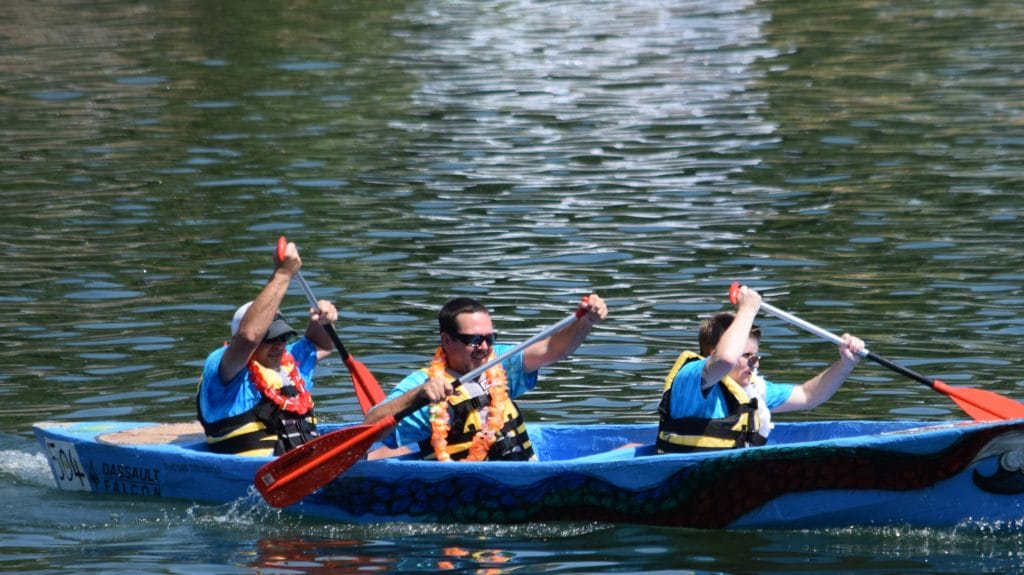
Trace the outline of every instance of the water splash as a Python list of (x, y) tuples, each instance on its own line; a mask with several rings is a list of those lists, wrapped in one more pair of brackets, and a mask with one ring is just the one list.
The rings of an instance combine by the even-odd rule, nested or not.
[(18, 450), (1, 450), (0, 455), (0, 477), (13, 477), (16, 482), (39, 487), (53, 486), (53, 477), (46, 457), (41, 453), (30, 453)]

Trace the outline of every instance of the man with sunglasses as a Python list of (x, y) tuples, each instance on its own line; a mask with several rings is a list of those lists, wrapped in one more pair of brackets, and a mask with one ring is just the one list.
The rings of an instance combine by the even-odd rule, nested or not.
[(801, 385), (777, 384), (758, 376), (761, 331), (753, 322), (761, 303), (761, 295), (745, 285), (738, 292), (736, 313), (719, 313), (702, 322), (699, 333), (700, 355), (689, 352), (682, 353), (667, 377), (659, 410), (660, 419), (657, 446), (659, 452), (688, 452), (764, 445), (771, 430), (771, 413), (811, 409), (831, 398), (859, 362), (865, 342), (849, 334), (843, 334), (839, 348), (839, 360)]
[(438, 316), (440, 344), (430, 365), (407, 376), (388, 396), (386, 400), (367, 414), (365, 423), (373, 423), (424, 401), (432, 403), (402, 419), (383, 443), (392, 448), (418, 443), (420, 456), (426, 459), (451, 460), (526, 460), (535, 459), (524, 421), (514, 399), (535, 387), (539, 369), (567, 357), (579, 347), (595, 325), (608, 315), (607, 305), (597, 294), (591, 294), (580, 303), (582, 314), (579, 319), (553, 335), (529, 346), (486, 371), (474, 381), (462, 382), (457, 388), (452, 385), (458, 377), (479, 367), (516, 346), (498, 343), (489, 311), (478, 301), (465, 297), (455, 298), (444, 305)]
[(274, 254), (274, 270), (268, 282), (254, 300), (238, 307), (231, 324), (231, 340), (207, 356), (197, 394), (197, 411), (211, 451), (245, 455), (279, 455), (318, 436), (311, 392), (316, 362), (332, 354), (332, 341), (321, 325), (337, 321), (337, 309), (329, 301), (319, 300), (317, 309), (310, 309), (310, 318), (303, 337), (289, 344), (288, 340), (298, 334), (287, 323), (278, 310), (293, 277), (302, 265), (295, 243), (288, 243), (282, 260)]

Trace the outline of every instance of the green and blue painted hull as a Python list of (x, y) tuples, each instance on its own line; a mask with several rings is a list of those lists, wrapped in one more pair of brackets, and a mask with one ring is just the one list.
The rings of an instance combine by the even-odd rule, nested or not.
[[(700, 454), (654, 455), (652, 446), (657, 428), (652, 424), (598, 425), (529, 425), (539, 462), (439, 462), (410, 459), (361, 460), (329, 484), (287, 510), (342, 522), (512, 523), (566, 521), (599, 521), (716, 529), (792, 529), (882, 525), (948, 527), (968, 523), (1019, 523), (1024, 517), (1024, 420), (995, 422), (833, 421), (777, 424), (768, 446)], [(254, 496), (253, 476), (269, 459), (209, 453), (200, 435), (154, 444), (138, 444), (105, 440), (123, 433), (153, 428), (159, 424), (135, 422), (47, 422), (33, 426), (60, 489), (135, 497), (161, 497), (220, 503)], [(326, 433), (339, 427), (323, 426)]]

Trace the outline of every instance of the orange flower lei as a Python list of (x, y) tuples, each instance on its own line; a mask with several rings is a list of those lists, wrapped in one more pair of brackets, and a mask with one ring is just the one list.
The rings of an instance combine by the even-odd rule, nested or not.
[[(466, 461), (481, 461), (485, 459), (489, 451), (500, 435), (504, 422), (505, 405), (508, 400), (507, 377), (500, 363), (485, 371), (486, 379), (489, 385), (488, 392), (491, 397), (485, 429), (478, 430), (471, 443)], [(431, 445), (438, 461), (450, 461), (451, 457), (447, 450), (447, 436), (450, 430), (450, 419), (447, 400), (434, 403), (430, 408), (432, 433), (431, 438)], [(446, 377), (447, 364), (446, 357), (442, 347), (438, 347), (427, 371), (429, 379)]]
[(280, 392), (284, 383), (281, 374), (260, 364), (254, 360), (250, 361), (248, 367), (251, 379), (258, 390), (284, 410), (300, 415), (304, 415), (313, 408), (313, 400), (297, 367), (294, 356), (286, 351), (282, 357), (281, 367), (288, 375), (290, 380), (298, 391), (298, 396), (286, 397)]

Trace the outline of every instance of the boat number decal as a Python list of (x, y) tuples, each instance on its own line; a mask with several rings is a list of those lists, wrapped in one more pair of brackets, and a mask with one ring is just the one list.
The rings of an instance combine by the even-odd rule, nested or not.
[(77, 452), (73, 443), (59, 440), (47, 440), (46, 445), (52, 471), (58, 487), (63, 490), (80, 491), (92, 491), (91, 486), (80, 461)]

